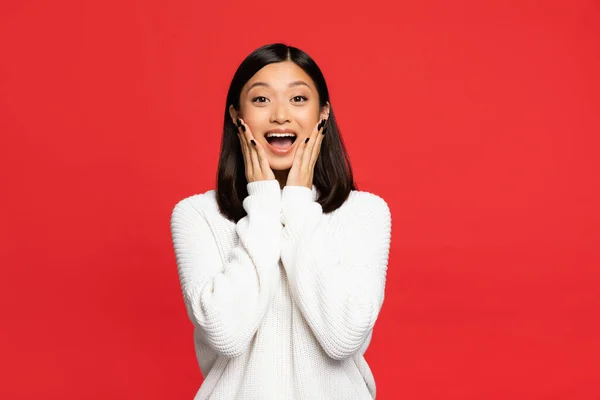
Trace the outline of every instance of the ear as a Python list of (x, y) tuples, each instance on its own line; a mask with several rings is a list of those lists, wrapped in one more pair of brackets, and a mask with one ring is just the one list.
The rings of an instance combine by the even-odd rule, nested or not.
[(321, 109), (319, 120), (325, 119), (329, 119), (330, 109), (330, 104), (331, 103), (327, 102), (326, 103)]
[(238, 114), (233, 105), (230, 105), (229, 108), (229, 112), (230, 116), (232, 119), (234, 125), (236, 125), (236, 121), (238, 117)]

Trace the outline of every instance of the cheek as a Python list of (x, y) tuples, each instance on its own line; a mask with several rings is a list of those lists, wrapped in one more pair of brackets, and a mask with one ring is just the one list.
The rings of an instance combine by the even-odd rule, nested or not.
[(297, 122), (302, 126), (303, 130), (307, 131), (309, 134), (312, 133), (312, 129), (315, 127), (318, 122), (319, 115), (318, 110), (307, 109), (298, 114), (296, 117)]
[(264, 124), (265, 122), (269, 123), (270, 114), (267, 107), (260, 108), (256, 107), (245, 107), (240, 110), (245, 122), (247, 122), (249, 125), (253, 123), (256, 124)]

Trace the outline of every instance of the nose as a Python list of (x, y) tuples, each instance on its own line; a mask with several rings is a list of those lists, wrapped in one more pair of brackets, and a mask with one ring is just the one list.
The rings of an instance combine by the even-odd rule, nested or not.
[(285, 104), (279, 103), (273, 107), (273, 112), (271, 116), (270, 122), (275, 123), (283, 124), (287, 122), (290, 122), (289, 117), (289, 113)]

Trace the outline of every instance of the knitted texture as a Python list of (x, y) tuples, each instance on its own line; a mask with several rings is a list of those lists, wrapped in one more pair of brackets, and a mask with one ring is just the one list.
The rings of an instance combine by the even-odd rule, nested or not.
[(383, 303), (391, 235), (391, 217), (389, 207), (382, 198), (367, 192), (353, 191), (341, 207), (326, 215), (317, 201), (316, 187), (288, 186), (281, 189), (275, 179), (248, 183), (248, 195), (242, 203), (247, 215), (236, 223), (225, 218), (219, 211), (214, 190), (184, 198), (174, 206), (171, 218), (171, 233), (183, 297), (189, 319), (193, 323), (196, 357), (204, 380), (193, 399), (229, 400), (240, 399), (354, 400), (375, 399), (376, 389), (374, 378), (363, 356), (372, 338), (373, 329)]

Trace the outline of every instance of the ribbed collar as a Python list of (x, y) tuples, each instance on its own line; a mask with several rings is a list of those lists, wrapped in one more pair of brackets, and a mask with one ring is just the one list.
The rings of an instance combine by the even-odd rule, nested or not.
[[(311, 192), (312, 194), (312, 201), (316, 201), (318, 198), (320, 193), (314, 184), (313, 183)], [(283, 189), (279, 189), (281, 190), (282, 193), (283, 191)], [(307, 186), (306, 189), (308, 189)]]

